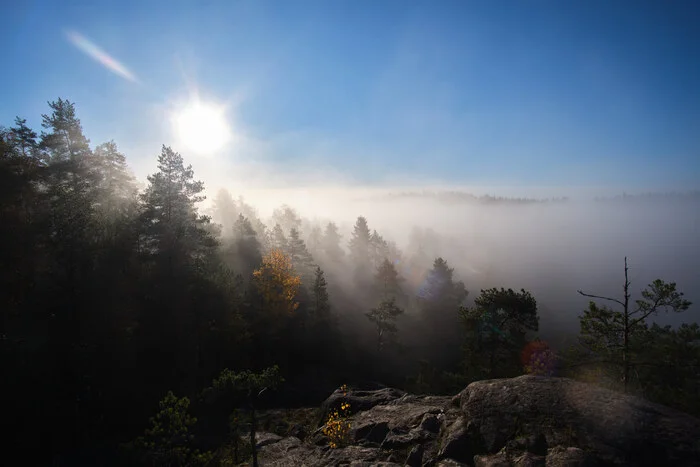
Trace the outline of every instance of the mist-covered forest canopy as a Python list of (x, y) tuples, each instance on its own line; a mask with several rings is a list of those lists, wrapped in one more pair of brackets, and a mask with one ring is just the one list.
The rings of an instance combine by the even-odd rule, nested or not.
[(84, 133), (75, 104), (62, 98), (49, 103), (40, 129), (30, 128), (20, 116), (0, 129), (0, 357), (4, 374), (5, 425), (10, 428), (4, 444), (30, 464), (76, 465), (117, 456), (127, 444), (132, 450), (155, 451), (163, 423), (157, 410), (191, 411), (196, 417), (179, 419), (193, 459), (216, 448), (228, 435), (230, 414), (238, 400), (206, 396), (229, 384), (249, 395), (276, 383), (257, 403), (274, 408), (316, 405), (340, 384), (388, 385), (419, 393), (453, 394), (476, 380), (529, 373), (568, 376), (626, 391), (700, 416), (700, 330), (697, 325), (700, 282), (700, 197), (699, 193), (631, 194), (588, 200), (559, 197), (544, 199), (473, 194), (456, 190), (394, 191), (368, 195), (355, 188), (335, 197), (310, 189), (311, 201), (295, 206), (281, 190), (261, 200), (237, 191), (237, 186), (211, 187), (200, 181), (185, 152), (166, 146), (153, 155), (158, 167), (145, 181), (137, 181), (116, 141), (92, 143)]

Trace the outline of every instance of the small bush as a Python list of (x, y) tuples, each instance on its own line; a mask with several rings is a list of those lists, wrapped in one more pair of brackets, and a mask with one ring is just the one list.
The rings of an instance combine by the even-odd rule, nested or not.
[(200, 466), (205, 465), (210, 461), (212, 456), (210, 452), (201, 453), (191, 447), (194, 437), (190, 432), (190, 428), (196, 423), (197, 419), (188, 413), (190, 401), (187, 397), (179, 398), (169, 391), (159, 403), (159, 412), (150, 419), (151, 427), (145, 430), (144, 436), (138, 438), (130, 444), (130, 450), (144, 465), (167, 466)]
[[(328, 437), (329, 441), (329, 446), (333, 449), (339, 448), (348, 444), (351, 425), (349, 418), (351, 409), (350, 404), (346, 402), (342, 402), (339, 409), (333, 409), (329, 414), (325, 425), (322, 431), (324, 435)], [(347, 394), (347, 386), (344, 385), (340, 388), (344, 396)]]

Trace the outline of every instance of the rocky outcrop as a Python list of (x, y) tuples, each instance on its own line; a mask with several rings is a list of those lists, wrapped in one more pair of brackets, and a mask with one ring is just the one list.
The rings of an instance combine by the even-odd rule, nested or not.
[(345, 447), (331, 449), (321, 427), (302, 441), (296, 437), (260, 436), (260, 465), (291, 466), (315, 466), (340, 465), (365, 466), (568, 466), (649, 465), (700, 466), (700, 420), (645, 400), (562, 378), (523, 376), (518, 378), (475, 382), (454, 397), (417, 396), (386, 388), (370, 391), (335, 392), (322, 406), (323, 415), (344, 402), (351, 404), (350, 429)]

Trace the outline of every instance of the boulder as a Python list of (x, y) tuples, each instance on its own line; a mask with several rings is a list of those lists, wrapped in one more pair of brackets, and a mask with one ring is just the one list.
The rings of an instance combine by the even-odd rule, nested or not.
[(526, 448), (540, 453), (549, 446), (577, 447), (592, 454), (597, 460), (614, 465), (699, 465), (700, 420), (688, 415), (643, 399), (564, 378), (529, 376), (515, 378), (474, 382), (460, 394), (460, 407), (474, 434), (479, 439), (474, 444), (482, 446), (486, 453), (497, 453), (512, 440), (531, 437), (542, 440), (535, 446)]
[(474, 382), (454, 397), (416, 396), (387, 388), (333, 394), (324, 404), (327, 410), (343, 401), (351, 404), (349, 446), (331, 449), (320, 427), (303, 441), (296, 437), (281, 438), (275, 435), (261, 433), (257, 435), (261, 465), (336, 466), (455, 466), (586, 467), (635, 465), (646, 466), (700, 466), (700, 420), (674, 410), (631, 396), (563, 378), (524, 376), (515, 378)]

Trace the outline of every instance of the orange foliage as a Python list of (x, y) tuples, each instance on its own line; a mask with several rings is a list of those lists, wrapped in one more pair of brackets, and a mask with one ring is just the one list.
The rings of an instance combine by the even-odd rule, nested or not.
[(292, 266), (291, 258), (280, 250), (276, 249), (263, 257), (261, 267), (253, 272), (254, 281), (257, 287), (270, 310), (274, 312), (291, 313), (298, 308), (299, 303), (294, 300), (301, 283), (300, 277), (296, 275)]

